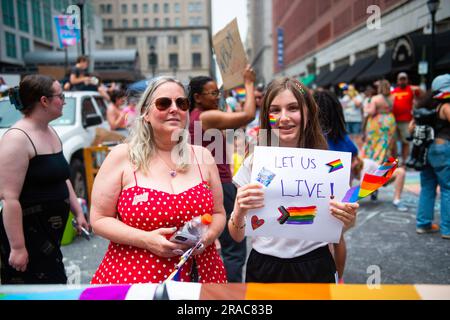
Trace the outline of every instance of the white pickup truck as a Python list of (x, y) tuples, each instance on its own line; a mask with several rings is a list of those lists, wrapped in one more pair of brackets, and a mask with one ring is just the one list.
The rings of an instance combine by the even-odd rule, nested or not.
[[(90, 146), (95, 138), (95, 128), (100, 127), (109, 130), (110, 128), (106, 118), (106, 101), (96, 92), (92, 91), (69, 91), (65, 93), (65, 104), (63, 108), (63, 115), (49, 124), (55, 129), (63, 143), (63, 153), (71, 168), (71, 180), (77, 196), (87, 200), (87, 192), (85, 170), (83, 158), (83, 148)], [(8, 128), (21, 118), (22, 114), (11, 104), (8, 97), (0, 98), (0, 138), (8, 129)]]

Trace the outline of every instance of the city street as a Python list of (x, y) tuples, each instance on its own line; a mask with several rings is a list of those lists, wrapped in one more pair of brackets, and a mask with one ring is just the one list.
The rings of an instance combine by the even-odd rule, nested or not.
[[(374, 202), (369, 199), (362, 199), (356, 226), (346, 233), (347, 251), (347, 262), (344, 277), (345, 283), (353, 283), (364, 284), (371, 275), (379, 268), (381, 284), (450, 284), (450, 241), (442, 239), (439, 233), (419, 235), (415, 231), (415, 214), (418, 202), (418, 193), (419, 173), (408, 171), (403, 198), (409, 208), (409, 212), (399, 212), (392, 204), (393, 185), (380, 189), (378, 200)], [(88, 284), (106, 251), (109, 242), (95, 235), (90, 242), (79, 236), (69, 245), (62, 247), (66, 268), (75, 265), (79, 267), (81, 272), (81, 283)], [(439, 201), (436, 205), (436, 222), (439, 222)], [(72, 272), (68, 272), (69, 277)]]

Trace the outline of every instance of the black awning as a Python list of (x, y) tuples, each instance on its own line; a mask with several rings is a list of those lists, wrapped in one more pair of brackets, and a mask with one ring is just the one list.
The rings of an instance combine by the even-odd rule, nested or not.
[(376, 57), (374, 56), (370, 56), (356, 60), (354, 64), (348, 68), (332, 82), (333, 85), (337, 85), (342, 82), (349, 83), (353, 83), (356, 78), (359, 75), (371, 65), (375, 61)]
[(331, 85), (333, 81), (334, 80), (344, 72), (349, 66), (347, 65), (343, 65), (336, 67), (334, 70), (326, 74), (323, 79), (320, 79), (320, 81), (316, 81), (317, 86), (325, 87)]
[(392, 49), (387, 49), (381, 58), (378, 59), (356, 78), (356, 82), (367, 82), (375, 80), (382, 78), (390, 73), (392, 69)]
[(316, 77), (315, 82), (316, 84), (320, 83), (330, 72), (331, 71), (323, 71)]

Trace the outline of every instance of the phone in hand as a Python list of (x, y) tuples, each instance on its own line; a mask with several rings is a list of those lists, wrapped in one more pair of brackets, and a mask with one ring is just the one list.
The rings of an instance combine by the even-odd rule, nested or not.
[[(89, 241), (90, 239), (90, 232), (83, 227), (81, 225), (81, 230), (82, 230), (81, 234), (83, 237), (84, 238)], [(78, 224), (75, 218), (74, 219), (73, 217), (72, 222), (73, 227), (77, 229), (78, 228)]]
[(184, 231), (182, 230), (175, 232), (169, 240), (176, 243), (185, 244), (192, 246), (193, 246), (197, 243), (199, 239), (198, 236), (196, 236), (186, 232), (182, 232)]

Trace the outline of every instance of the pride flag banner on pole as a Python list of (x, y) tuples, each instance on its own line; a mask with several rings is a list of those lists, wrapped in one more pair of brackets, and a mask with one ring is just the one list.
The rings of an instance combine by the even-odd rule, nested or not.
[(76, 45), (80, 40), (80, 29), (76, 27), (73, 21), (74, 17), (73, 15), (57, 15), (59, 16), (54, 16), (54, 20), (56, 25), (56, 29), (58, 36), (60, 47), (62, 48)]
[(368, 196), (377, 190), (388, 182), (396, 169), (398, 165), (398, 159), (391, 158), (381, 165), (374, 173), (370, 174), (366, 173), (363, 178), (361, 184), (358, 186), (353, 187), (349, 189), (342, 200), (342, 202), (347, 202), (351, 203), (356, 202)]

